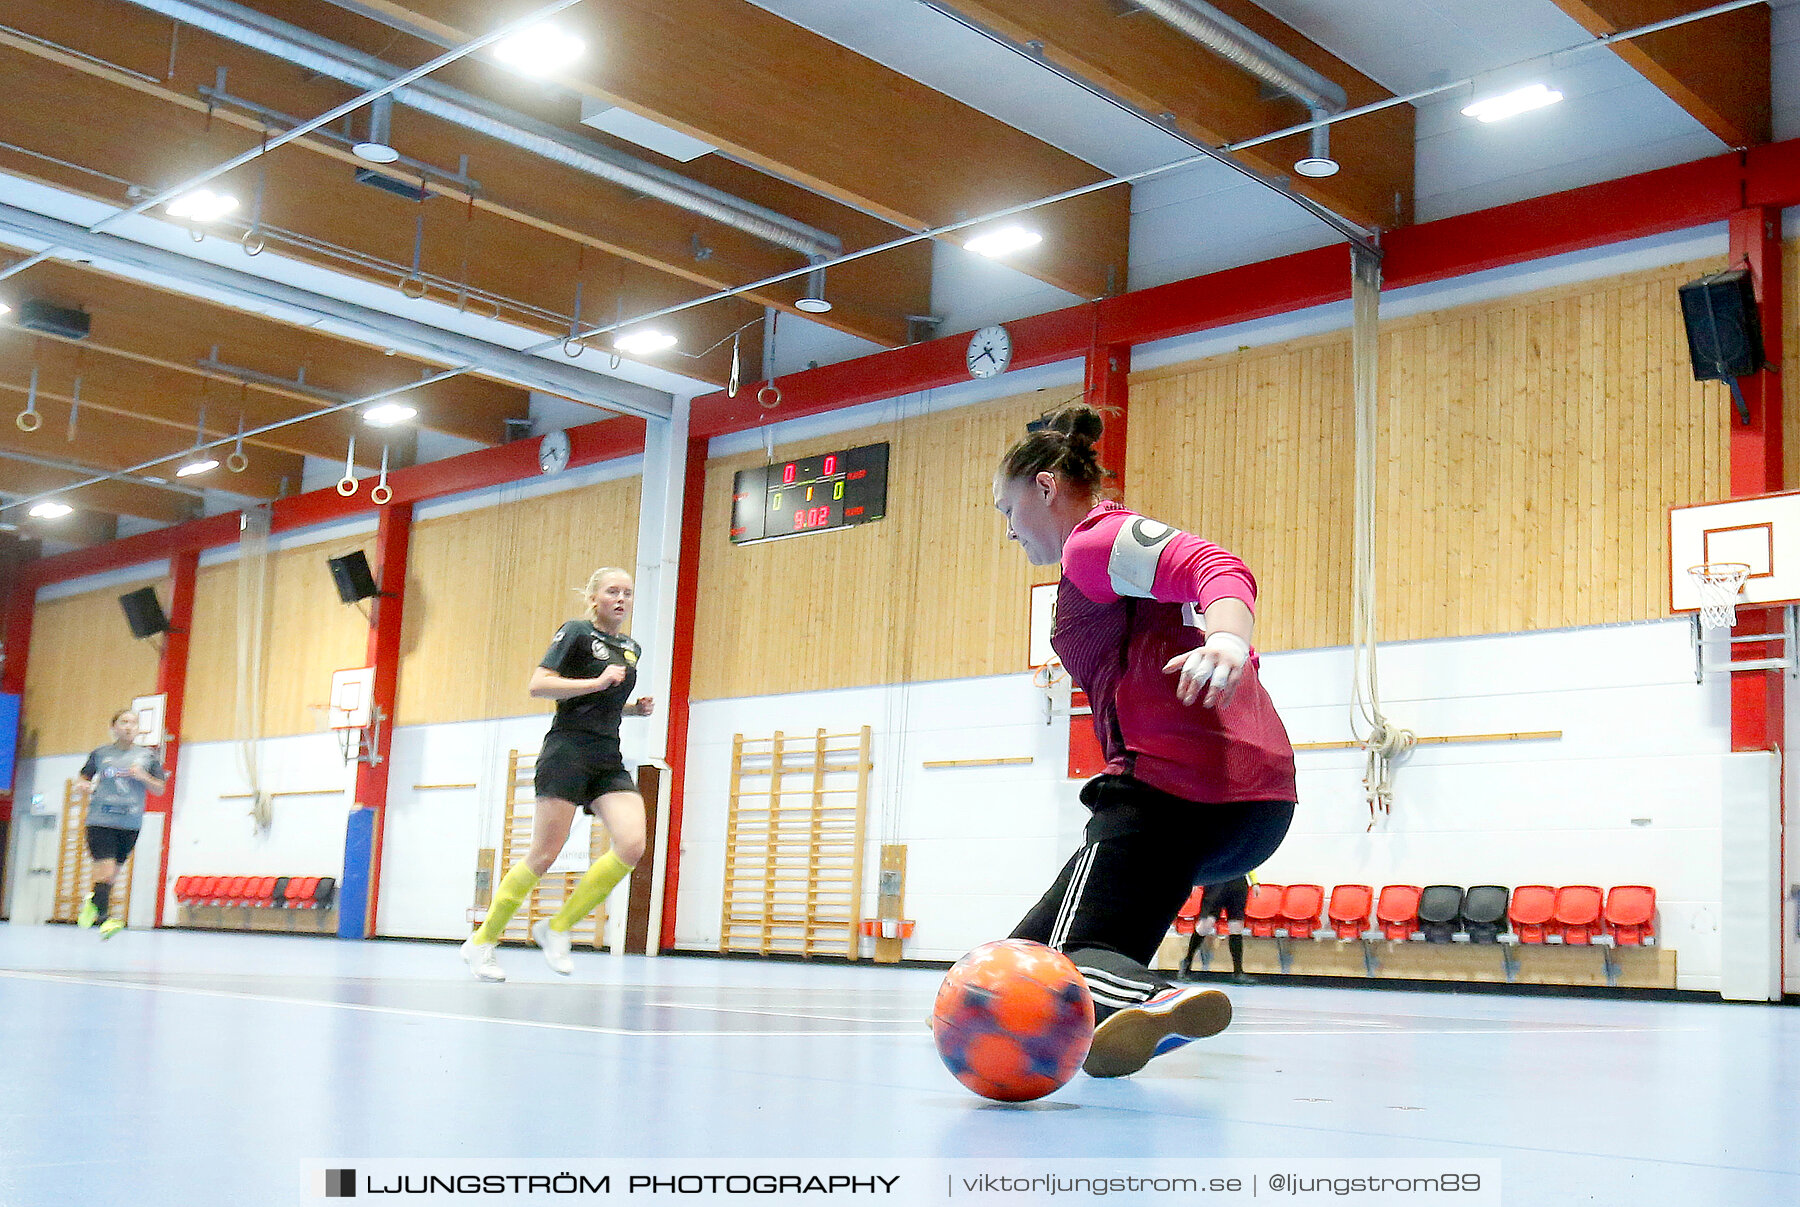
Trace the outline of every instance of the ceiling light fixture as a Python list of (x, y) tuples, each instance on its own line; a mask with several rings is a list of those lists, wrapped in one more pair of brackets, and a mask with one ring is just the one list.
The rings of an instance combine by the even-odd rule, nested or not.
[(1037, 245), (1043, 241), (1042, 234), (1017, 225), (1009, 225), (974, 236), (965, 242), (964, 248), (990, 258), (999, 258)]
[(526, 28), (495, 43), (492, 49), (495, 59), (507, 66), (528, 75), (543, 76), (559, 72), (579, 59), (585, 51), (585, 41), (550, 23), (541, 23)]
[(369, 408), (362, 412), (363, 421), (371, 426), (384, 427), (392, 426), (412, 419), (418, 414), (414, 407), (399, 402), (383, 402)]
[(73, 509), (69, 505), (53, 500), (48, 500), (37, 504), (31, 507), (28, 512), (31, 517), (43, 519), (58, 519), (71, 513)]
[(213, 222), (236, 210), (240, 204), (237, 198), (202, 188), (180, 195), (166, 204), (166, 212), (173, 217), (200, 224)]
[(1295, 171), (1300, 175), (1315, 179), (1333, 176), (1341, 169), (1339, 163), (1330, 157), (1308, 156), (1297, 161), (1294, 165)]
[(1564, 94), (1541, 83), (1534, 83), (1506, 93), (1478, 100), (1461, 109), (1463, 115), (1473, 117), (1485, 123), (1497, 121), (1528, 111), (1557, 103), (1564, 99)]
[(207, 472), (218, 467), (219, 462), (209, 455), (200, 455), (189, 460), (177, 468), (176, 477), (190, 477)]
[(621, 335), (614, 339), (614, 347), (622, 352), (636, 356), (649, 355), (672, 348), (678, 343), (677, 336), (653, 329), (645, 329)]
[(806, 287), (802, 297), (795, 302), (796, 308), (806, 313), (824, 313), (832, 310), (832, 304), (825, 296), (825, 283), (826, 269), (816, 267), (807, 277)]
[(11, 307), (4, 302), (0, 302), (0, 316), (11, 312)]
[(383, 96), (374, 101), (370, 108), (367, 138), (352, 145), (353, 154), (366, 161), (381, 164), (394, 163), (401, 155), (391, 144), (391, 97)]

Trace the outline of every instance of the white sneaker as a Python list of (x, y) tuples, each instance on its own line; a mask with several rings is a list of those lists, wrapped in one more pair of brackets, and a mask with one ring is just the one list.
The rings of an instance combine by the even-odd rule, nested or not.
[(1224, 993), (1210, 989), (1175, 986), (1158, 993), (1140, 1005), (1119, 1010), (1097, 1025), (1083, 1069), (1089, 1076), (1104, 1078), (1125, 1076), (1140, 1070), (1154, 1056), (1162, 1055), (1195, 1039), (1209, 1037), (1223, 1031), (1231, 1021), (1233, 1007)]
[(542, 951), (545, 959), (552, 971), (565, 976), (571, 975), (575, 971), (571, 956), (572, 939), (569, 932), (554, 930), (546, 919), (533, 925), (530, 932), (534, 940)]
[(478, 942), (473, 934), (460, 946), (463, 958), (478, 979), (490, 982), (506, 982), (506, 974), (497, 961), (496, 954), (498, 944)]

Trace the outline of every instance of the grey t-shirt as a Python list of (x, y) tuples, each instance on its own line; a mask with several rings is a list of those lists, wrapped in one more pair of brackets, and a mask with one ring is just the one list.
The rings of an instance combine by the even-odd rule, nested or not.
[(134, 745), (121, 750), (114, 743), (93, 750), (79, 773), (94, 784), (87, 815), (87, 825), (134, 830), (141, 829), (148, 787), (140, 781), (125, 774), (132, 766), (140, 767), (154, 779), (164, 779), (164, 770), (154, 749)]

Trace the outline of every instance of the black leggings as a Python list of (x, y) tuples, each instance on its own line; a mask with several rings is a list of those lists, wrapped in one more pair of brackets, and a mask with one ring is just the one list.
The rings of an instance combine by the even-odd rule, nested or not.
[(1092, 812), (1081, 849), (1069, 860), (1049, 890), (1018, 925), (1011, 936), (1040, 942), (1067, 953), (1084, 975), (1094, 996), (1097, 1020), (1121, 1008), (1142, 1002), (1172, 984), (1147, 966), (1195, 885), (1231, 880), (1260, 866), (1278, 848), (1293, 820), (1293, 802), (1197, 803), (1172, 796), (1126, 776), (1106, 775), (1089, 782), (1081, 796)]

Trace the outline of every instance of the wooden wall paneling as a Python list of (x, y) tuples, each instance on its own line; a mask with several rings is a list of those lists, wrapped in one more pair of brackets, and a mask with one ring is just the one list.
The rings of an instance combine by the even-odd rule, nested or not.
[(776, 448), (782, 460), (886, 440), (890, 445), (888, 512), (883, 520), (846, 530), (738, 547), (728, 541), (728, 515), (734, 473), (766, 459), (762, 450), (713, 460), (707, 469), (696, 627), (697, 648), (730, 652), (696, 661), (692, 698), (705, 699), (1005, 673), (1024, 670), (1029, 585), (1056, 577), (1030, 565), (1005, 539), (1003, 522), (992, 507), (991, 480), (1001, 454), (1024, 430), (1024, 424), (1064, 397), (1047, 393), (997, 401), (940, 415), (909, 415), (862, 430), (826, 436)]
[(148, 579), (36, 603), (22, 707), (22, 729), (35, 735), (35, 757), (86, 752), (110, 740), (108, 721), (118, 710), (129, 706), (133, 697), (154, 692), (159, 655), (155, 639), (133, 640), (117, 597), (146, 585), (154, 586), (165, 604), (171, 588), (167, 579)]
[(398, 723), (410, 725), (550, 713), (552, 703), (529, 698), (525, 684), (559, 624), (582, 613), (577, 591), (600, 565), (635, 569), (641, 478), (630, 477), (418, 522), (414, 529), (399, 686)]
[[(325, 720), (315, 707), (328, 701), (331, 671), (365, 664), (368, 624), (361, 610), (339, 601), (325, 559), (373, 545), (372, 533), (337, 542), (325, 542), (270, 553), (268, 629), (264, 658), (263, 737), (278, 737), (319, 731)], [(238, 738), (237, 685), (238, 564), (235, 560), (201, 569), (196, 582), (194, 631), (189, 660), (187, 740), (191, 742)]]

